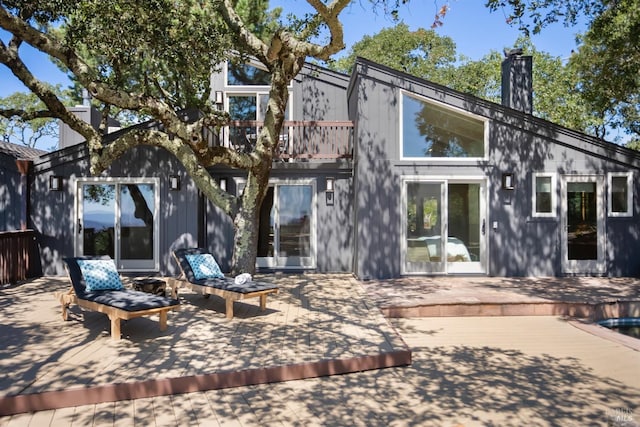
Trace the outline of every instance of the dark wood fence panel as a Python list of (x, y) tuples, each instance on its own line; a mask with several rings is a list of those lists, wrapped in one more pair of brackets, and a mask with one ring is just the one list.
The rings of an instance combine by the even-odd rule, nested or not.
[(34, 234), (34, 230), (23, 230), (21, 231), (16, 231), (0, 232), (0, 284), (12, 284), (27, 279), (29, 275), (30, 259), (32, 255)]

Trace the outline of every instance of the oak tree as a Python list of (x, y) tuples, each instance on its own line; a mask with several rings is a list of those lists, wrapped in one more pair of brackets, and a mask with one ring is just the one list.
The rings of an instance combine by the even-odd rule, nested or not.
[[(71, 0), (0, 0), (0, 27), (12, 35), (8, 42), (0, 42), (0, 60), (46, 107), (47, 113), (63, 121), (86, 139), (89, 152), (91, 174), (99, 174), (134, 146), (145, 145), (162, 147), (178, 159), (201, 192), (232, 219), (235, 231), (234, 252), (232, 262), (234, 272), (251, 272), (255, 270), (260, 205), (267, 191), (269, 178), (287, 103), (289, 84), (310, 57), (324, 62), (344, 48), (343, 29), (338, 17), (350, 0), (308, 0), (312, 12), (304, 17), (278, 21), (268, 11), (268, 2), (261, 0), (92, 0), (79, 2)], [(224, 62), (237, 56), (255, 58), (270, 72), (271, 83), (264, 124), (251, 151), (242, 153), (224, 146), (210, 146), (203, 136), (203, 128), (226, 125), (229, 115), (215, 109), (211, 101), (210, 74)], [(28, 44), (52, 58), (67, 70), (77, 84), (86, 89), (101, 106), (106, 118), (112, 109), (129, 111), (154, 120), (161, 125), (153, 128), (136, 128), (109, 144), (103, 144), (103, 134), (68, 111), (57, 94), (36, 77), (22, 60), (20, 46)], [(244, 170), (247, 178), (243, 192), (236, 196), (223, 191), (208, 170), (217, 163)], [(316, 42), (314, 38), (323, 29), (330, 36), (325, 43)], [(187, 119), (183, 110), (197, 110), (198, 114)], [(391, 7), (399, 2), (383, 2)]]

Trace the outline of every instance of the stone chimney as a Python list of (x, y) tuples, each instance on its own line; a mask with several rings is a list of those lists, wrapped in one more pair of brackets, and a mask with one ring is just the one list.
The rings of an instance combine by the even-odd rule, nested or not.
[(504, 52), (506, 57), (502, 63), (502, 89), (501, 93), (502, 99), (502, 105), (515, 109), (528, 114), (532, 114), (533, 110), (532, 87), (532, 56), (522, 55), (522, 49), (511, 49)]

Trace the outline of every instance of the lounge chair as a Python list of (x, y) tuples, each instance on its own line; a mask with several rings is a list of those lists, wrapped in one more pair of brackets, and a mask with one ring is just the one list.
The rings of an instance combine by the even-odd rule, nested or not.
[(144, 316), (159, 315), (160, 330), (164, 331), (167, 327), (167, 312), (179, 308), (180, 302), (176, 299), (123, 288), (113, 261), (107, 257), (64, 258), (69, 278), (72, 285), (68, 292), (60, 292), (55, 294), (62, 307), (62, 316), (65, 321), (68, 317), (68, 307), (72, 302), (85, 309), (105, 313), (111, 321), (111, 338), (118, 341), (121, 336), (120, 321)]
[[(225, 299), (226, 307), (226, 319), (233, 319), (233, 305), (235, 301), (251, 298), (260, 298), (260, 308), (263, 312), (266, 308), (267, 294), (278, 293), (278, 287), (274, 284), (249, 280), (244, 283), (233, 278), (224, 277), (211, 254), (201, 248), (187, 248), (173, 251), (173, 255), (181, 270), (181, 275), (176, 279), (170, 279), (173, 297), (177, 298), (178, 287), (184, 286), (205, 296), (216, 295)], [(192, 263), (196, 265), (195, 272)]]

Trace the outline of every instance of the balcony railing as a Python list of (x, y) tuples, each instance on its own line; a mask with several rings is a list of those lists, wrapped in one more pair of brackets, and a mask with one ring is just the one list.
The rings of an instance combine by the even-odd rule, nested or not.
[(17, 231), (0, 232), (0, 285), (19, 282), (29, 277), (33, 246), (34, 230)]
[[(301, 159), (315, 160), (338, 159), (352, 159), (353, 139), (353, 122), (349, 121), (285, 121), (279, 136), (279, 144), (276, 156), (277, 160), (287, 160), (291, 161)], [(263, 126), (263, 122), (255, 121), (233, 121), (218, 133), (210, 130), (205, 134), (211, 145), (216, 146), (220, 145), (230, 147), (242, 152), (250, 152), (254, 147), (257, 137)]]

